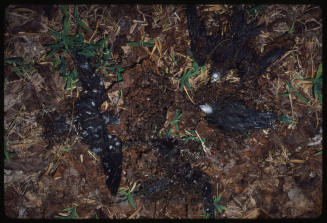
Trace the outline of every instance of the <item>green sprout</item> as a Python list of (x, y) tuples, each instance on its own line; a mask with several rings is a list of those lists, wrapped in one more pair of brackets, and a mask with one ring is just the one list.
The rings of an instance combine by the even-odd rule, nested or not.
[(202, 145), (200, 145), (202, 150), (205, 151), (206, 151), (206, 148), (204, 148), (206, 140), (206, 138), (202, 138), (201, 136), (201, 140), (197, 134), (196, 134), (195, 130), (191, 130), (189, 133), (186, 129), (185, 131), (188, 136), (186, 137), (180, 138), (184, 141), (187, 142), (191, 140), (192, 141), (194, 141), (199, 143)]
[(322, 68), (322, 64), (320, 64), (316, 73), (315, 77), (313, 78), (304, 79), (304, 78), (298, 76), (299, 79), (302, 80), (311, 82), (313, 85), (313, 87), (314, 97), (319, 99), (320, 103), (322, 103)]
[(64, 57), (60, 57), (60, 61), (58, 66), (57, 67), (57, 68), (60, 72), (62, 75), (64, 80), (66, 81), (65, 90), (68, 90), (73, 91), (76, 87), (80, 85), (80, 84), (78, 81), (79, 76), (77, 70), (75, 69), (71, 72), (66, 70), (66, 63)]
[(127, 186), (127, 190), (120, 189), (119, 192), (119, 193), (123, 195), (119, 198), (123, 201), (128, 200), (129, 204), (136, 210), (136, 205), (134, 204), (133, 197), (137, 194), (133, 193), (133, 192), (135, 188), (136, 184), (135, 182), (131, 189), (128, 187)]
[(180, 80), (180, 88), (183, 89), (185, 85), (186, 86), (189, 88), (191, 88), (189, 81), (189, 79), (198, 74), (204, 71), (204, 66), (200, 67), (193, 57), (192, 53), (188, 48), (188, 53), (191, 57), (193, 60), (192, 67), (186, 71)]
[(294, 94), (295, 95), (307, 105), (309, 106), (310, 105), (307, 99), (298, 92), (286, 79), (286, 84), (288, 85), (289, 91), (289, 92), (282, 94), (281, 95), (281, 96), (286, 97), (290, 95), (290, 94)]
[(5, 63), (10, 65), (12, 71), (16, 73), (19, 77), (26, 79), (27, 78), (26, 73), (31, 73), (31, 66), (30, 64), (26, 64), (24, 63), (24, 59), (20, 57), (15, 57), (11, 58), (5, 59)]
[(285, 123), (288, 124), (292, 124), (293, 122), (293, 120), (284, 115), (280, 115), (279, 117), (278, 115), (278, 120), (280, 120), (280, 121)]
[(191, 131), (188, 135), (190, 136), (182, 138), (183, 141), (187, 142), (191, 140), (191, 141), (200, 142), (198, 143), (202, 142), (200, 140), (197, 136), (196, 137), (195, 130), (191, 130)]
[[(74, 11), (74, 15), (73, 17), (78, 29), (77, 33), (74, 35), (69, 34), (70, 26), (70, 16), (66, 6), (61, 6), (61, 9), (64, 15), (63, 23), (63, 27), (61, 31), (51, 30), (50, 32), (53, 37), (57, 40), (56, 44), (46, 46), (51, 50), (46, 58), (46, 60), (50, 58), (55, 55), (58, 51), (62, 50), (68, 53), (76, 52), (78, 48), (78, 53), (87, 57), (96, 57), (96, 72), (103, 69), (106, 74), (111, 71), (114, 71), (118, 82), (123, 81), (122, 74), (125, 68), (120, 68), (110, 61), (112, 55), (113, 49), (113, 45), (109, 46), (108, 36), (102, 39), (95, 43), (88, 43), (84, 41), (83, 32), (82, 34), (81, 29), (91, 32), (93, 31), (83, 21), (79, 19), (78, 13), (77, 6), (75, 6)], [(78, 73), (76, 67), (71, 71), (66, 71), (66, 63), (63, 57), (58, 61), (53, 61), (53, 68), (59, 67), (58, 68), (66, 81), (65, 90), (70, 89), (71, 91), (81, 84), (78, 81)]]
[(74, 14), (75, 22), (77, 23), (78, 27), (78, 33), (75, 35), (71, 35), (69, 34), (70, 26), (70, 18), (68, 10), (66, 6), (61, 6), (61, 9), (64, 15), (63, 28), (61, 31), (58, 31), (51, 29), (50, 33), (57, 41), (57, 43), (52, 45), (46, 46), (51, 49), (51, 50), (46, 59), (47, 60), (52, 57), (55, 53), (61, 49), (62, 49), (68, 53), (71, 53), (73, 48), (79, 47), (84, 49), (84, 50), (83, 54), (92, 55), (91, 49), (87, 47), (83, 40), (83, 35), (80, 29), (80, 27), (87, 30), (91, 32), (92, 30), (85, 23), (78, 19), (78, 11), (76, 6), (75, 5)]
[(288, 31), (289, 34), (293, 34), (294, 32), (294, 26), (295, 22), (293, 21), (291, 26), (289, 30)]
[(72, 151), (72, 147), (67, 147), (69, 148), (65, 148), (64, 151), (67, 152)]
[(79, 218), (79, 216), (76, 210), (76, 208), (66, 208), (62, 210), (69, 213), (66, 213), (69, 215), (65, 216), (56, 216), (56, 218), (63, 219), (74, 219)]
[(200, 217), (201, 215), (203, 219), (209, 219), (210, 218), (210, 214), (208, 213), (204, 213), (200, 215)]
[(9, 158), (10, 160), (12, 156), (13, 158), (14, 154), (15, 153), (12, 153), (8, 152), (6, 147), (6, 143), (4, 140), (4, 149), (5, 161), (9, 160)]
[(182, 115), (182, 113), (178, 114), (178, 110), (176, 110), (176, 112), (175, 119), (170, 122), (171, 125), (175, 125), (176, 131), (178, 132), (179, 131), (178, 122), (179, 122)]
[(138, 42), (128, 42), (127, 45), (132, 46), (142, 46), (149, 47), (153, 47), (154, 45), (155, 40), (153, 39), (151, 40), (148, 41), (150, 42), (144, 42), (144, 40), (142, 40)]
[(215, 214), (216, 216), (216, 210), (220, 213), (221, 213), (225, 210), (226, 210), (228, 209), (224, 206), (220, 204), (221, 198), (222, 198), (222, 194), (219, 194), (218, 196), (214, 198)]
[[(179, 122), (182, 115), (182, 113), (178, 114), (178, 108), (176, 111), (175, 118), (171, 121), (170, 122), (169, 130), (168, 130), (167, 134), (158, 132), (158, 136), (161, 137), (167, 137), (169, 138), (172, 132), (173, 126), (174, 124), (175, 126), (176, 132), (180, 131), (179, 130), (178, 122)], [(180, 134), (175, 135), (178, 137), (179, 135)]]
[(169, 55), (173, 63), (173, 67), (177, 65), (177, 62), (174, 55), (173, 51), (171, 50)]
[(107, 45), (108, 40), (108, 36), (104, 39), (99, 41), (96, 45), (98, 48), (99, 46), (99, 50), (98, 50), (100, 55), (98, 58), (100, 62), (97, 65), (98, 68), (96, 69), (96, 73), (104, 67), (106, 72), (105, 77), (107, 77), (109, 72), (113, 70), (115, 74), (117, 79), (117, 82), (121, 82), (123, 80), (122, 76), (122, 72), (126, 69), (116, 66), (113, 62), (109, 61), (112, 55), (113, 50), (113, 46), (112, 44), (109, 48), (109, 42)]

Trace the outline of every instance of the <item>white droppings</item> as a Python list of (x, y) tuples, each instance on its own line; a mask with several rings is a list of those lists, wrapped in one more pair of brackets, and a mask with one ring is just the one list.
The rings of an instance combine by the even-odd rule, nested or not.
[(97, 93), (99, 91), (96, 89), (92, 89), (93, 94), (94, 93)]
[(110, 118), (108, 116), (104, 115), (101, 117), (104, 119), (105, 123), (106, 124), (110, 122)]
[(99, 153), (103, 150), (100, 148), (94, 148), (91, 150), (95, 153)]
[(115, 144), (116, 146), (120, 146), (120, 142), (116, 142)]
[(88, 62), (84, 62), (86, 63), (79, 65), (82, 67), (80, 68), (87, 69), (88, 69), (88, 65), (89, 67)]
[(108, 137), (110, 139), (113, 137), (109, 134)]
[(109, 147), (110, 150), (114, 148), (113, 147), (111, 144)]
[(93, 114), (91, 112), (87, 110), (86, 113), (89, 115)]
[(221, 73), (219, 72), (214, 72), (211, 76), (211, 83), (217, 82), (221, 77)]
[(100, 81), (100, 86), (103, 86), (104, 85), (103, 81)]
[(94, 101), (91, 101), (91, 104), (93, 107), (97, 105), (96, 104)]
[(199, 106), (202, 111), (207, 114), (212, 114), (213, 113), (213, 109), (210, 105), (206, 104), (205, 105), (201, 105)]

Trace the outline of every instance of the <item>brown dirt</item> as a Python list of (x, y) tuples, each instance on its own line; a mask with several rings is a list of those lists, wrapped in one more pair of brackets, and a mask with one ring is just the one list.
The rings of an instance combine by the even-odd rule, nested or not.
[[(182, 76), (192, 65), (192, 59), (186, 54), (189, 47), (185, 5), (78, 5), (79, 17), (95, 32), (84, 32), (86, 40), (97, 41), (108, 35), (109, 42), (114, 44), (113, 59), (118, 66), (125, 68), (122, 83), (114, 83), (115, 74), (98, 73), (104, 78), (105, 86), (112, 86), (108, 92), (109, 100), (106, 105), (120, 114), (120, 125), (108, 126), (108, 131), (120, 137), (125, 144), (123, 148), (123, 174), (120, 189), (127, 191), (135, 187), (134, 192), (147, 185), (168, 177), (174, 166), (163, 162), (153, 149), (153, 140), (171, 130), (171, 136), (179, 141), (178, 148), (181, 155), (180, 162), (189, 162), (193, 168), (198, 168), (210, 176), (214, 196), (222, 195), (221, 202), (228, 210), (217, 214), (216, 218), (313, 218), (322, 215), (322, 155), (315, 155), (321, 150), (322, 106), (314, 96), (311, 85), (298, 79), (297, 75), (307, 78), (313, 78), (322, 60), (322, 25), (321, 10), (318, 6), (302, 5), (268, 5), (265, 12), (256, 16), (259, 22), (267, 24), (268, 28), (255, 39), (257, 50), (266, 50), (270, 47), (267, 43), (288, 31), (294, 21), (294, 30), (291, 36), (295, 43), (290, 52), (277, 61), (258, 79), (244, 83), (240, 81), (236, 73), (232, 70), (216, 83), (210, 83), (208, 78), (214, 69), (208, 63), (203, 73), (190, 79), (191, 88), (186, 91), (180, 89), (178, 82)], [(200, 218), (204, 211), (202, 198), (190, 188), (179, 186), (168, 188), (152, 197), (133, 195), (136, 210), (125, 200), (111, 196), (105, 184), (105, 177), (98, 157), (94, 156), (73, 132), (55, 141), (49, 146), (51, 131), (44, 135), (44, 117), (56, 111), (71, 119), (73, 105), (78, 95), (79, 88), (69, 91), (64, 90), (65, 84), (58, 71), (52, 71), (52, 63), (44, 60), (47, 53), (45, 46), (54, 43), (48, 28), (61, 30), (63, 13), (58, 7), (11, 5), (6, 8), (5, 57), (22, 57), (33, 65), (31, 71), (26, 71), (26, 79), (18, 76), (9, 65), (5, 63), (4, 76), (4, 137), (7, 151), (15, 155), (9, 160), (4, 161), (4, 212), (8, 218), (53, 218), (70, 215), (64, 208), (76, 208), (79, 218)], [(227, 101), (233, 99), (241, 99), (252, 109), (291, 116), (297, 121), (291, 124), (278, 122), (274, 129), (247, 132), (243, 134), (225, 132), (211, 128), (197, 105), (219, 101)], [(225, 17), (231, 11), (230, 6), (214, 5), (201, 5), (198, 9), (211, 31), (228, 24)], [(287, 92), (286, 79), (310, 102), (309, 106), (296, 96), (282, 97), (281, 93)], [(192, 130), (196, 130), (210, 152), (205, 154), (199, 142), (182, 140)], [(157, 38), (156, 47), (127, 46), (127, 42), (147, 40)], [(182, 115), (177, 127), (169, 122), (175, 119), (176, 111)], [(169, 53), (174, 53), (177, 64), (173, 63)], [(74, 7), (69, 5), (69, 11), (73, 17)], [(76, 25), (72, 24), (72, 32), (76, 31)], [(62, 53), (65, 58), (70, 56)]]

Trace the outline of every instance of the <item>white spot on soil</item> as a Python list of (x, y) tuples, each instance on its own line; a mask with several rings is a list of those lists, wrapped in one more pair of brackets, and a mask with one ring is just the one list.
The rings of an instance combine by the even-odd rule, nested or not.
[(88, 69), (88, 62), (83, 63), (85, 64), (81, 64), (81, 68), (86, 69)]
[(221, 77), (221, 76), (220, 72), (214, 72), (211, 76), (211, 83), (217, 82)]
[(210, 105), (206, 104), (205, 105), (201, 105), (199, 106), (202, 111), (207, 114), (212, 114), (213, 113), (213, 109)]

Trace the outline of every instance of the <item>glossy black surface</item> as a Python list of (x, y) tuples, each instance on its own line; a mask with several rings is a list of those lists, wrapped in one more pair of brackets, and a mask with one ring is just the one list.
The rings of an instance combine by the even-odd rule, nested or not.
[(213, 113), (206, 116), (208, 122), (215, 127), (225, 131), (238, 131), (243, 132), (251, 129), (255, 129), (272, 128), (276, 118), (275, 114), (267, 112), (260, 112), (254, 111), (244, 105), (244, 103), (240, 101), (233, 101), (229, 102), (221, 103), (216, 103), (213, 107)]
[(82, 83), (83, 90), (75, 106), (75, 110), (76, 124), (78, 132), (82, 137), (82, 142), (90, 146), (92, 151), (96, 153), (101, 157), (102, 163), (106, 177), (106, 183), (112, 195), (116, 195), (121, 180), (122, 164), (122, 143), (120, 139), (115, 136), (108, 134), (106, 127), (107, 124), (115, 124), (119, 122), (119, 118), (115, 117), (111, 112), (100, 113), (100, 106), (107, 98), (106, 92), (102, 81), (100, 77), (94, 73), (94, 70), (85, 56), (81, 55), (77, 52), (75, 55), (79, 70), (80, 79)]

